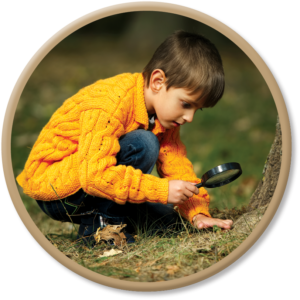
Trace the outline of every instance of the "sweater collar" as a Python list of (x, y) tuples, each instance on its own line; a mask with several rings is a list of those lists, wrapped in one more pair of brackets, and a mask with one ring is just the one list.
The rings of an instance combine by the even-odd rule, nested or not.
[[(149, 119), (146, 107), (144, 96), (144, 79), (142, 73), (139, 73), (137, 77), (137, 83), (135, 107), (135, 120), (139, 123), (145, 126), (146, 131), (147, 130), (149, 125)], [(155, 119), (155, 126), (153, 130), (151, 131), (155, 134), (159, 134), (157, 133), (165, 132), (166, 129), (161, 125), (158, 119)]]
[(145, 102), (144, 97), (144, 79), (142, 73), (138, 73), (137, 80), (136, 88), (135, 107), (134, 111), (135, 113), (135, 120), (140, 123), (148, 127), (148, 124), (149, 120)]

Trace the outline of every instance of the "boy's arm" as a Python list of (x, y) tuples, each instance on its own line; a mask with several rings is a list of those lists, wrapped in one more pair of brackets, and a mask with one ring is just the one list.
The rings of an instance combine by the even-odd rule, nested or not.
[[(160, 140), (160, 151), (157, 163), (157, 170), (160, 176), (168, 179), (169, 180), (177, 179), (197, 183), (201, 182), (194, 173), (192, 163), (188, 159), (186, 155), (186, 149), (183, 143), (181, 142), (179, 132), (179, 127), (169, 130), (167, 130)], [(199, 188), (199, 195), (195, 195), (184, 203), (178, 206), (181, 215), (183, 216), (192, 223), (193, 218), (198, 214), (202, 214), (210, 217), (209, 210), (209, 203), (210, 199), (208, 193), (204, 188)]]
[(134, 203), (151, 202), (158, 202), (166, 204), (168, 195), (168, 180), (159, 178), (149, 174), (143, 174), (141, 170), (128, 166), (120, 165), (116, 166), (117, 161), (116, 156), (120, 149), (120, 145), (118, 140), (125, 132), (123, 125), (125, 123), (120, 121), (126, 113), (118, 109), (112, 114), (102, 109), (97, 109), (86, 109), (81, 112), (80, 123), (80, 133), (78, 153), (79, 178), (81, 186), (86, 193), (99, 197), (104, 197), (112, 200), (120, 204), (124, 204), (127, 201)]

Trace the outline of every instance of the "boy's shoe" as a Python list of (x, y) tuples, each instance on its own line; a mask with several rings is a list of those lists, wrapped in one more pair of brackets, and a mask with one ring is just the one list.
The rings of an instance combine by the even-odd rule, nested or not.
[(126, 232), (124, 233), (126, 237), (126, 240), (127, 244), (135, 243), (135, 238), (130, 234)]
[(91, 225), (89, 226), (85, 224), (80, 224), (77, 236), (77, 239), (82, 239), (86, 246), (90, 247), (94, 247), (96, 243), (95, 238), (94, 240), (95, 227), (96, 226)]

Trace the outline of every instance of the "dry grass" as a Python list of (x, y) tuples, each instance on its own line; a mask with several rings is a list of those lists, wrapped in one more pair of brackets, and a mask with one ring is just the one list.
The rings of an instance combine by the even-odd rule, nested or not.
[[(122, 247), (112, 246), (102, 242), (93, 248), (89, 248), (80, 241), (75, 239), (75, 234), (73, 226), (66, 227), (62, 233), (49, 233), (45, 234), (49, 241), (69, 258), (89, 269), (103, 275), (118, 279), (141, 282), (153, 282), (170, 280), (193, 274), (207, 268), (221, 260), (235, 249), (248, 237), (263, 215), (267, 207), (265, 207), (251, 213), (245, 213), (245, 209), (239, 210), (229, 210), (219, 211), (216, 209), (212, 211), (213, 217), (225, 217), (235, 220), (233, 229), (229, 231), (223, 231), (218, 228), (207, 229), (199, 231), (185, 222), (186, 230), (179, 232), (167, 232), (159, 236), (150, 236), (145, 232), (139, 232), (135, 237), (137, 242), (133, 244), (128, 244)], [(122, 253), (109, 257), (100, 257), (104, 252), (112, 248), (122, 250)]]

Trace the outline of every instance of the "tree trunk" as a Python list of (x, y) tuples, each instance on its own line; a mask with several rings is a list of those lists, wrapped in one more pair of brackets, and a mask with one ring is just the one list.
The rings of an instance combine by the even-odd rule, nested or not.
[(257, 208), (268, 204), (271, 200), (275, 190), (278, 180), (281, 165), (282, 147), (282, 136), (281, 127), (279, 122), (279, 118), (277, 117), (276, 129), (276, 133), (274, 141), (272, 145), (264, 167), (263, 172), (263, 179), (259, 183), (256, 189), (251, 198), (247, 209), (249, 212)]

